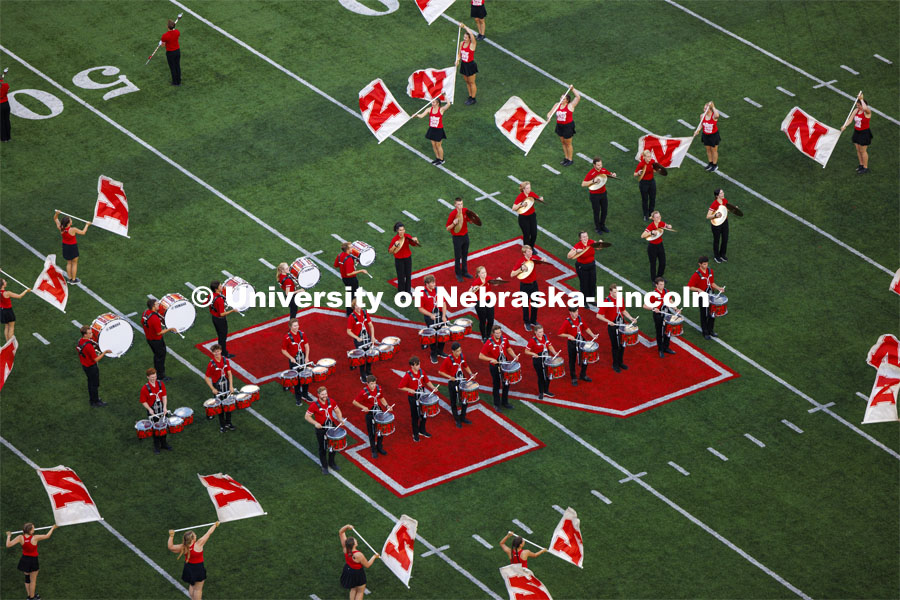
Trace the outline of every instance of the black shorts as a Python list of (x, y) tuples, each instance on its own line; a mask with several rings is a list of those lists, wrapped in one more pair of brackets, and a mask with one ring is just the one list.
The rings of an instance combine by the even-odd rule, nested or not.
[(78, 244), (62, 244), (62, 255), (65, 260), (72, 260), (79, 257)]
[(718, 131), (712, 134), (702, 134), (701, 139), (704, 146), (713, 147), (717, 147), (720, 142), (720, 136)]
[(12, 308), (2, 308), (0, 311), (0, 324), (14, 323), (16, 319)]
[(22, 555), (18, 564), (17, 569), (25, 573), (31, 573), (39, 570), (39, 560), (37, 556), (28, 556)]
[(469, 76), (477, 74), (478, 70), (477, 65), (475, 61), (469, 62), (461, 62), (460, 67), (460, 73), (465, 76)]
[(349, 565), (345, 564), (341, 575), (340, 582), (343, 588), (350, 589), (367, 584), (366, 574), (364, 568), (356, 569), (352, 569)]
[(873, 136), (870, 129), (866, 129), (862, 130), (854, 130), (852, 138), (853, 143), (859, 145), (863, 146), (867, 146), (871, 143)]
[(573, 137), (576, 133), (574, 120), (567, 124), (561, 124), (557, 123), (555, 129), (556, 134), (561, 137), (565, 139), (569, 139)]
[(477, 18), (481, 19), (485, 18), (487, 14), (484, 5), (478, 6), (470, 6), (470, 18)]
[(439, 142), (446, 138), (443, 128), (437, 128), (429, 127), (426, 133), (425, 137), (430, 140), (437, 142)]
[(182, 580), (190, 585), (207, 580), (207, 575), (204, 563), (185, 563), (182, 574)]

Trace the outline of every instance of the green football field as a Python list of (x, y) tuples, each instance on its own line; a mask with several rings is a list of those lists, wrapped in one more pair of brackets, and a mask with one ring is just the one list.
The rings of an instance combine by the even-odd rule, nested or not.
[[(0, 519), (4, 531), (53, 523), (48, 497), (32, 468), (66, 465), (85, 482), (105, 522), (63, 527), (42, 544), (38, 591), (45, 598), (178, 598), (185, 594), (180, 563), (166, 548), (166, 530), (216, 519), (197, 474), (227, 473), (252, 491), (268, 515), (221, 525), (206, 547), (207, 598), (341, 598), (338, 528), (351, 522), (378, 550), (402, 513), (419, 521), (409, 590), (379, 561), (367, 571), (371, 598), (506, 598), (499, 541), (510, 528), (545, 546), (566, 507), (577, 510), (584, 542), (584, 569), (546, 554), (528, 565), (554, 598), (897, 598), (900, 594), (900, 438), (896, 423), (861, 424), (875, 374), (865, 356), (881, 334), (898, 334), (899, 300), (888, 288), (900, 260), (898, 183), (900, 115), (900, 6), (897, 2), (597, 1), (487, 0), (487, 38), (477, 44), (477, 105), (465, 106), (462, 80), (444, 120), (446, 165), (435, 167), (424, 120), (413, 120), (380, 145), (359, 117), (358, 91), (379, 77), (410, 115), (424, 104), (404, 92), (413, 70), (451, 66), (459, 19), (474, 28), (466, 0), (459, 0), (429, 27), (411, 0), (45, 1), (4, 0), (0, 5), (0, 62), (21, 115), (12, 116), (12, 142), (0, 144), (0, 268), (30, 285), (50, 253), (64, 266), (53, 209), (89, 218), (99, 174), (123, 182), (130, 209), (130, 240), (93, 226), (80, 240), (79, 285), (71, 286), (65, 314), (31, 294), (14, 301), (18, 354), (0, 400)], [(80, 324), (112, 311), (137, 324), (149, 294), (158, 297), (235, 273), (264, 291), (276, 281), (270, 265), (320, 252), (321, 291), (342, 289), (332, 265), (342, 239), (367, 241), (379, 251), (364, 288), (391, 297), (395, 273), (386, 249), (396, 220), (424, 242), (412, 252), (414, 271), (452, 260), (445, 203), (461, 196), (485, 224), (470, 228), (471, 253), (521, 236), (510, 206), (523, 179), (548, 201), (538, 207), (538, 247), (563, 262), (580, 229), (594, 230), (587, 192), (579, 185), (597, 154), (621, 181), (609, 181), (611, 248), (598, 253), (598, 285), (649, 290), (639, 191), (630, 174), (641, 134), (688, 136), (709, 99), (722, 111), (719, 172), (705, 173), (706, 155), (698, 139), (681, 167), (658, 179), (657, 209), (679, 232), (666, 236), (669, 288), (682, 288), (713, 241), (704, 215), (718, 187), (746, 216), (730, 219), (729, 263), (711, 265), (730, 302), (713, 342), (688, 325), (682, 340), (737, 375), (625, 418), (517, 398), (502, 419), (540, 443), (530, 451), (409, 494), (401, 494), (342, 456), (340, 474), (322, 477), (313, 429), (278, 383), (263, 384), (261, 401), (235, 416), (236, 431), (223, 434), (200, 414), (209, 391), (201, 376), (209, 358), (197, 348), (216, 337), (204, 308), (184, 339), (168, 334), (169, 407), (190, 406), (198, 418), (158, 457), (132, 427), (144, 412), (137, 398), (153, 358), (139, 330), (127, 354), (100, 362), (102, 409), (91, 408), (75, 349)], [(796, 150), (778, 128), (794, 105), (832, 127), (840, 127), (860, 89), (873, 109), (869, 173), (860, 177), (850, 131), (845, 131), (825, 169)], [(570, 83), (584, 96), (576, 110), (575, 165), (563, 169), (559, 139), (548, 129), (526, 157), (499, 133), (493, 114), (514, 94), (543, 116)], [(667, 385), (654, 352), (644, 361), (635, 350), (626, 390), (604, 360), (590, 368), (596, 387), (553, 384), (576, 401), (593, 402)], [(444, 464), (477, 454), (487, 439), (443, 446), (442, 454), (396, 435), (385, 446), (417, 471), (424, 460)], [(172, 87), (163, 52), (144, 65), (169, 19), (180, 12), (182, 87)], [(18, 547), (6, 550), (0, 563), (0, 597), (23, 597)], [(342, 359), (349, 346), (342, 325), (312, 341), (314, 355), (338, 357), (341, 376), (353, 380)], [(285, 316), (281, 308), (259, 308), (228, 318), (232, 334)], [(388, 370), (375, 370), (406, 422), (406, 404)], [(418, 311), (389, 304), (375, 316), (422, 323)], [(393, 369), (419, 350), (411, 327)], [(655, 337), (649, 311), (635, 309), (644, 336)], [(544, 312), (554, 333), (565, 313)], [(503, 324), (526, 336), (519, 321)]]

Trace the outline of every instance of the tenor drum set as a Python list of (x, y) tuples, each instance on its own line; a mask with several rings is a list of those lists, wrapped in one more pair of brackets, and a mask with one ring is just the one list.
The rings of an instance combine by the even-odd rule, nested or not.
[(172, 413), (153, 415), (151, 418), (138, 420), (134, 427), (138, 439), (147, 439), (155, 436), (160, 437), (169, 434), (174, 434), (181, 433), (185, 427), (193, 423), (193, 410), (188, 407), (180, 407)]
[(386, 361), (393, 358), (400, 343), (400, 338), (396, 336), (389, 336), (384, 338), (380, 342), (373, 340), (357, 348), (347, 351), (349, 366), (352, 368), (381, 361)]
[(309, 385), (315, 382), (323, 382), (336, 371), (336, 361), (331, 358), (323, 358), (315, 362), (307, 362), (294, 369), (286, 370), (279, 374), (278, 379), (279, 383), (284, 390), (291, 390), (298, 385)]

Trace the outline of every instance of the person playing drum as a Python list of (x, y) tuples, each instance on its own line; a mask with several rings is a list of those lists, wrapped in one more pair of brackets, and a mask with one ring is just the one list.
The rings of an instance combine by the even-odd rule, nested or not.
[(151, 298), (147, 300), (147, 308), (144, 312), (141, 319), (141, 325), (144, 331), (145, 338), (153, 353), (153, 357), (154, 367), (160, 380), (164, 382), (168, 381), (172, 378), (165, 376), (165, 362), (167, 351), (165, 342), (163, 338), (164, 334), (178, 330), (174, 327), (164, 328), (162, 318), (158, 313), (160, 306), (159, 301)]
[[(451, 355), (444, 359), (439, 368), (439, 375), (448, 379), (449, 397), (452, 415), (457, 427), (461, 428), (463, 423), (471, 425), (471, 421), (466, 418), (467, 408), (467, 401), (461, 397), (460, 386), (465, 380), (464, 372), (470, 379), (474, 374), (463, 357), (460, 343), (455, 340), (451, 345)], [(459, 404), (459, 412), (457, 406)]]
[(71, 226), (72, 221), (70, 217), (63, 215), (60, 219), (60, 212), (57, 210), (54, 215), (54, 221), (62, 237), (62, 253), (63, 257), (66, 261), (66, 270), (69, 284), (76, 284), (81, 282), (77, 277), (77, 273), (79, 253), (77, 242), (76, 235), (85, 235), (91, 223), (86, 222), (83, 229), (78, 229)]
[(524, 351), (528, 355), (532, 357), (533, 366), (537, 375), (539, 391), (538, 398), (540, 400), (546, 396), (551, 398), (555, 396), (549, 392), (549, 379), (545, 369), (544, 360), (549, 357), (558, 355), (558, 353), (552, 345), (549, 339), (544, 333), (544, 329), (542, 325), (536, 324), (532, 330), (533, 335)]
[(225, 292), (218, 279), (211, 282), (209, 287), (213, 294), (213, 299), (209, 306), (209, 309), (217, 336), (218, 345), (221, 347), (224, 358), (233, 358), (235, 355), (228, 352), (227, 347), (228, 325), (226, 316), (237, 311), (233, 309), (226, 310), (226, 299)]
[(409, 369), (404, 375), (398, 387), (407, 393), (411, 417), (413, 437), (414, 441), (418, 443), (420, 435), (426, 438), (433, 437), (426, 429), (427, 417), (419, 407), (420, 397), (426, 394), (428, 389), (434, 392), (437, 388), (421, 368), (421, 363), (418, 357), (414, 356), (409, 359)]
[(604, 301), (608, 306), (601, 307), (597, 314), (597, 318), (602, 322), (606, 323), (611, 346), (613, 369), (616, 373), (629, 369), (624, 363), (624, 345), (620, 335), (619, 326), (623, 324), (626, 317), (633, 324), (635, 320), (623, 306), (616, 306), (620, 293), (617, 285), (613, 283), (610, 287), (610, 292)]
[(380, 454), (387, 455), (383, 447), (383, 436), (375, 430), (375, 417), (379, 412), (391, 410), (393, 406), (389, 407), (375, 376), (369, 374), (366, 384), (353, 401), (353, 405), (361, 409), (365, 414), (365, 420), (373, 460)]
[(58, 527), (55, 523), (47, 533), (34, 535), (35, 526), (31, 523), (25, 523), (23, 527), (23, 533), (11, 539), (11, 531), (6, 531), (6, 547), (11, 548), (18, 544), (22, 544), (22, 556), (18, 564), (18, 569), (24, 573), (24, 577), (27, 597), (32, 600), (40, 600), (40, 596), (36, 592), (36, 582), (39, 569), (39, 562), (37, 544), (41, 541), (48, 539)]
[[(205, 380), (214, 395), (221, 399), (234, 394), (233, 375), (228, 359), (224, 357), (221, 346), (215, 344), (210, 348), (213, 357), (208, 364), (205, 373)], [(225, 433), (226, 429), (235, 430), (236, 428), (232, 423), (232, 412), (224, 411), (218, 414), (221, 433)]]
[(655, 326), (657, 347), (660, 358), (665, 358), (665, 354), (675, 354), (676, 352), (670, 348), (671, 337), (666, 333), (665, 326), (665, 316), (671, 314), (679, 314), (681, 309), (674, 311), (669, 307), (665, 305), (663, 300), (665, 296), (669, 291), (665, 287), (666, 280), (659, 276), (655, 281), (655, 287), (653, 292), (659, 296), (643, 306), (644, 309), (653, 311), (654, 324)]
[[(706, 255), (698, 257), (698, 268), (689, 280), (688, 286), (692, 292), (705, 292), (709, 294), (715, 291), (721, 292), (725, 290), (714, 282), (714, 273), (709, 267), (709, 259)], [(704, 339), (709, 340), (715, 337), (720, 337), (714, 331), (715, 320), (710, 314), (709, 306), (705, 306), (699, 306), (701, 330)]]
[(584, 334), (590, 336), (592, 342), (597, 336), (586, 325), (582, 320), (576, 307), (568, 307), (568, 316), (559, 329), (558, 335), (567, 339), (567, 347), (572, 386), (578, 386), (576, 375), (576, 364), (580, 362), (581, 366), (579, 378), (587, 383), (592, 381), (587, 375), (587, 362), (582, 355), (580, 343), (585, 340)]
[(299, 287), (299, 283), (295, 277), (291, 274), (289, 265), (284, 261), (277, 266), (276, 280), (283, 292), (288, 295), (291, 299), (289, 306), (289, 319), (295, 319), (298, 309), (295, 299), (294, 294)]
[(525, 331), (531, 331), (533, 326), (537, 323), (538, 308), (533, 305), (532, 295), (539, 291), (535, 263), (540, 262), (544, 262), (543, 258), (535, 254), (531, 246), (523, 245), (521, 251), (523, 255), (516, 267), (510, 274), (511, 279), (527, 272), (527, 275), (519, 279), (520, 283), (519, 291), (526, 293), (530, 299), (522, 308), (524, 325)]
[(8, 283), (6, 279), (2, 279), (0, 285), (0, 321), (4, 326), (4, 335), (5, 341), (9, 341), (15, 334), (15, 315), (12, 308), (11, 298), (19, 299), (32, 290), (26, 287), (23, 292), (17, 293), (11, 292), (6, 289)]
[(362, 552), (358, 550), (358, 543), (355, 538), (346, 536), (345, 532), (354, 527), (348, 523), (340, 529), (339, 536), (345, 559), (345, 563), (340, 579), (342, 587), (350, 590), (349, 600), (363, 600), (367, 581), (364, 568), (369, 568), (380, 555), (376, 552), (368, 561)]
[[(367, 269), (356, 269), (356, 264), (354, 256), (349, 251), (352, 245), (351, 241), (341, 243), (341, 251), (334, 261), (334, 267), (339, 268), (342, 281), (347, 291), (352, 295), (359, 288), (358, 273), (368, 274)], [(352, 306), (347, 306), (346, 310), (348, 317), (352, 311)]]
[(408, 234), (403, 223), (398, 220), (393, 227), (396, 234), (389, 243), (389, 252), (394, 256), (395, 262), (395, 268), (397, 275), (397, 291), (412, 294), (412, 289), (411, 284), (412, 264), (410, 246), (419, 244), (418, 238)]
[(189, 596), (191, 600), (201, 600), (204, 583), (207, 577), (204, 561), (203, 550), (211, 535), (220, 524), (217, 520), (207, 531), (203, 536), (198, 539), (194, 531), (186, 531), (183, 535), (183, 540), (181, 544), (174, 544), (173, 540), (175, 531), (169, 529), (167, 547), (170, 551), (178, 553), (178, 558), (184, 557), (185, 562), (182, 574), (182, 580), (189, 584)]
[(582, 187), (589, 187), (589, 196), (593, 212), (595, 229), (598, 234), (609, 233), (609, 229), (605, 226), (608, 210), (608, 197), (605, 183), (596, 189), (590, 187), (597, 185), (608, 176), (616, 177), (616, 173), (611, 172), (603, 167), (603, 163), (601, 157), (595, 156), (592, 162), (592, 167), (587, 174), (581, 184)]
[[(494, 321), (495, 312), (493, 305), (484, 305), (479, 301), (475, 306), (475, 310), (479, 323), (479, 330), (482, 340), (484, 344), (490, 336)], [(484, 288), (485, 294), (490, 293), (491, 284), (489, 283), (486, 268), (480, 265), (476, 270), (476, 275), (474, 283), (468, 290), (480, 295), (479, 288)]]
[(310, 403), (304, 419), (315, 427), (321, 468), (324, 475), (329, 475), (328, 467), (336, 471), (340, 471), (340, 467), (335, 464), (336, 452), (329, 452), (326, 446), (326, 436), (327, 430), (343, 422), (341, 411), (334, 400), (330, 398), (326, 386), (320, 386), (317, 390), (317, 400)]
[[(372, 320), (368, 313), (358, 303), (354, 298), (351, 303), (351, 312), (348, 317), (347, 326), (347, 333), (353, 340), (355, 348), (365, 350), (372, 347), (374, 338), (374, 325)], [(366, 362), (360, 365), (360, 379), (362, 383), (366, 383), (366, 376), (372, 375), (372, 363)], [(350, 367), (352, 371), (356, 367)]]
[(514, 361), (518, 358), (511, 348), (508, 339), (503, 333), (500, 325), (493, 325), (491, 336), (481, 349), (479, 359), (488, 362), (492, 378), (492, 390), (494, 407), (499, 411), (501, 407), (509, 409), (514, 407), (508, 402), (509, 383), (502, 375), (500, 367), (508, 355), (510, 361)]
[[(164, 383), (158, 380), (158, 374), (155, 368), (150, 368), (146, 370), (147, 379), (147, 383), (142, 386), (140, 394), (140, 401), (142, 405), (147, 411), (151, 422), (156, 423), (166, 418), (167, 412), (167, 391)], [(153, 435), (154, 454), (159, 454), (161, 449), (172, 450), (172, 448), (167, 441), (167, 435), (159, 436)]]
[(90, 326), (86, 325), (81, 327), (80, 331), (82, 336), (77, 343), (76, 347), (80, 361), (88, 381), (89, 400), (92, 407), (103, 407), (108, 405), (99, 398), (99, 392), (100, 380), (98, 362), (112, 351), (110, 350), (105, 350), (101, 352), (98, 343), (94, 341), (92, 331)]
[[(435, 275), (430, 274), (424, 277), (425, 289), (418, 307), (418, 311), (424, 316), (425, 327), (439, 329), (448, 326), (448, 322), (446, 308), (439, 298), (436, 283)], [(436, 341), (430, 345), (430, 356), (432, 364), (437, 364), (440, 358), (446, 357), (445, 350), (445, 342)], [(435, 323), (441, 323), (436, 328)]]
[[(299, 326), (299, 320), (293, 317), (289, 322), (289, 330), (285, 335), (282, 342), (281, 352), (289, 361), (288, 369), (299, 371), (305, 367), (303, 366), (311, 361), (309, 350), (309, 344)], [(299, 384), (293, 387), (297, 406), (303, 406), (303, 400), (312, 401), (312, 397), (308, 394), (309, 384)]]
[[(501, 540), (500, 545), (501, 549), (505, 552), (510, 559), (510, 564), (521, 564), (523, 568), (528, 568), (528, 559), (539, 556), (548, 550), (543, 547), (538, 553), (524, 548), (524, 538), (517, 536), (512, 532), (508, 532), (506, 536)], [(514, 536), (511, 547), (506, 546), (506, 542), (510, 536)]]
[[(726, 256), (729, 234), (728, 209), (728, 202), (725, 197), (724, 190), (719, 188), (714, 191), (714, 199), (707, 212), (706, 219), (710, 221), (713, 238), (713, 243), (714, 259), (716, 263), (724, 263), (728, 261)], [(718, 224), (713, 222), (718, 220)]]

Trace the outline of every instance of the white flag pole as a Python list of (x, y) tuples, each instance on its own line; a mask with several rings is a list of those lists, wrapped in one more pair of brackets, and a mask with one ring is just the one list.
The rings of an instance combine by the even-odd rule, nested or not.
[[(48, 530), (54, 527), (54, 525), (36, 528), (32, 531), (37, 531)], [(11, 532), (11, 535), (16, 535), (25, 532), (22, 530), (18, 530), (20, 531), (15, 531)]]
[(369, 547), (372, 552), (376, 554), (378, 553), (361, 535), (357, 529), (353, 528), (353, 530), (360, 539), (361, 540), (365, 543), (367, 547)]
[(0, 273), (7, 276), (9, 279), (22, 286), (23, 288), (30, 289), (30, 287), (24, 284), (18, 280), (16, 279), (6, 272), (0, 269)]
[(57, 210), (58, 213), (69, 217), (76, 220), (81, 221), (85, 223), (92, 223), (92, 221), (86, 220), (67, 213)]
[(211, 523), (207, 523), (199, 525), (191, 526), (172, 530), (174, 531), (172, 532), (177, 532), (186, 531), (192, 529), (205, 527), (210, 526), (215, 524), (217, 522), (209, 522)]

